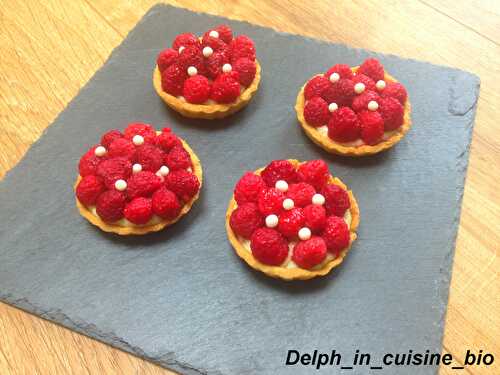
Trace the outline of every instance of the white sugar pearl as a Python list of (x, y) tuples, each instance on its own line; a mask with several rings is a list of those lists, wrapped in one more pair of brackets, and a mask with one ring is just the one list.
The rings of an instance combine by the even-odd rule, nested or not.
[(168, 167), (166, 166), (162, 166), (158, 171), (159, 174), (164, 177), (168, 175), (170, 171)]
[(179, 48), (178, 53), (181, 54), (179, 53), (183, 53), (182, 52), (185, 48), (186, 47), (182, 46), (180, 47)]
[(338, 109), (338, 105), (335, 103), (333, 102), (329, 104), (328, 108), (330, 112), (333, 112), (337, 110)]
[(360, 94), (364, 92), (366, 87), (364, 86), (366, 85), (361, 82), (359, 82), (354, 85), (354, 90), (356, 94)]
[(211, 47), (207, 46), (205, 47), (204, 47), (202, 52), (203, 52), (204, 57), (210, 57), (213, 53), (213, 49)]
[(223, 65), (222, 70), (224, 73), (228, 73), (232, 71), (232, 67), (231, 64), (227, 63)]
[(139, 135), (135, 135), (132, 140), (132, 143), (133, 141), (134, 145), (139, 146), (143, 144), (144, 144), (144, 140), (143, 136)]
[(123, 191), (127, 188), (127, 184), (125, 180), (120, 179), (115, 182), (115, 188), (119, 191)]
[(384, 80), (380, 80), (376, 82), (376, 86), (377, 90), (381, 91), (381, 90), (385, 89), (386, 86), (386, 82)]
[(96, 147), (96, 148), (94, 152), (96, 156), (101, 157), (105, 155), (107, 151), (105, 147), (101, 146), (100, 146)]
[(317, 205), (323, 205), (325, 202), (325, 197), (322, 195), (318, 193), (316, 194), (314, 194), (312, 198), (312, 204)]
[(309, 229), (310, 228), (304, 227), (300, 229), (298, 233), (299, 238), (304, 241), (307, 240), (309, 240), (311, 237), (311, 230)]
[(266, 226), (269, 228), (273, 228), (277, 226), (279, 220), (277, 215), (273, 214), (269, 215), (265, 218), (265, 220)]
[(292, 199), (288, 198), (286, 198), (283, 202), (283, 208), (286, 210), (290, 210), (294, 208), (294, 201)]
[(371, 111), (375, 111), (377, 110), (379, 106), (377, 102), (372, 100), (368, 104), (368, 109)]
[(193, 76), (197, 74), (198, 73), (197, 68), (193, 66), (189, 66), (187, 70), (187, 72), (189, 76)]
[(215, 30), (213, 30), (209, 32), (209, 35), (210, 37), (219, 38), (219, 33)]
[(339, 81), (340, 77), (338, 73), (332, 73), (329, 78), (330, 82), (334, 83), (338, 81)]
[(137, 173), (142, 171), (142, 165), (137, 163), (133, 165), (132, 168), (133, 173)]
[(288, 189), (288, 183), (286, 181), (282, 180), (278, 180), (275, 185), (275, 188), (283, 192), (286, 192)]

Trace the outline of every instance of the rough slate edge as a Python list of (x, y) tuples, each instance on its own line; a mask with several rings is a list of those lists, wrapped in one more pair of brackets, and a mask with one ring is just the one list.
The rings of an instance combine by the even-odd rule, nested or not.
[[(45, 310), (31, 303), (25, 298), (16, 298), (11, 294), (4, 295), (0, 294), (0, 299), (19, 308), (72, 329), (73, 330), (154, 362), (165, 367), (188, 374), (206, 374), (205, 370), (196, 369), (188, 364), (174, 358), (168, 353), (155, 357), (149, 356), (139, 348), (132, 345), (112, 333), (99, 330), (95, 325), (73, 320), (59, 310)], [(456, 95), (464, 92), (461, 87), (471, 83), (467, 81), (454, 82), (456, 89), (450, 88), (450, 99), (448, 112), (455, 116), (463, 116), (472, 111), (471, 121), (467, 124), (466, 133), (469, 141), (457, 160), (457, 170), (466, 172), (470, 147), (471, 136), (479, 90), (479, 77), (466, 71), (470, 80), (475, 82), (475, 91), (468, 96)], [(441, 297), (442, 311), (443, 311), (438, 327), (441, 327), (445, 316), (449, 289), (446, 287), (452, 274), (446, 272), (451, 266), (460, 216), (465, 178), (465, 172), (462, 178), (457, 182), (456, 193), (459, 204), (454, 217), (453, 226), (449, 232), (453, 238), (450, 240), (451, 245), (440, 268), (441, 277), (436, 288), (437, 294)], [(215, 22), (222, 22), (225, 18), (198, 12), (191, 11), (167, 5), (160, 4), (152, 7), (129, 33), (131, 35), (136, 28), (159, 10), (172, 8), (190, 14), (194, 13), (213, 18)], [(272, 30), (277, 33), (288, 37), (292, 36), (306, 39), (318, 44), (330, 45), (335, 44), (351, 51), (368, 52), (373, 56), (384, 56), (384, 58), (392, 58), (403, 59), (395, 55), (378, 53), (364, 49), (354, 48), (341, 44), (328, 42), (298, 35)], [(120, 49), (126, 48), (123, 41), (119, 46), (114, 49), (105, 63), (85, 85), (78, 94), (56, 118), (54, 122), (71, 106), (74, 100), (90, 86), (106, 65)], [(40, 139), (54, 127), (49, 126), (27, 152), (18, 165), (22, 164), (27, 155), (38, 146)], [(232, 20), (234, 22), (243, 23), (257, 29), (268, 29), (270, 28), (254, 25), (244, 21)], [(460, 69), (444, 67), (451, 71), (465, 72)], [(418, 63), (436, 66), (430, 63), (418, 61)], [(5, 175), (10, 175), (11, 169)], [(405, 59), (412, 61), (417, 61), (413, 59)], [(128, 34), (124, 41), (130, 36)], [(443, 333), (441, 331), (441, 341)]]

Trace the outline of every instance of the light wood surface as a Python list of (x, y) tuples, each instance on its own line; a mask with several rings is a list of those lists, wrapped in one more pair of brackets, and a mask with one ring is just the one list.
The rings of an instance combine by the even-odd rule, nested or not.
[[(187, 0), (171, 3), (191, 9), (247, 21), (285, 31), (464, 69), (474, 72), (481, 77), (482, 83), (463, 203), (447, 316), (443, 351), (462, 359), (466, 349), (482, 350), (496, 354), (495, 367), (468, 367), (462, 373), (477, 374), (500, 374), (500, 284), (499, 280), (500, 224), (500, 136), (500, 2), (493, 0), (352, 1), (262, 2), (193, 1)], [(0, 11), (0, 178), (19, 161), (29, 147), (90, 78), (146, 11), (153, 5), (153, 1), (109, 0), (66, 0), (28, 1), (2, 0)], [(169, 374), (164, 369), (11, 307), (0, 303), (0, 374)], [(440, 374), (455, 374), (459, 372), (443, 367)]]

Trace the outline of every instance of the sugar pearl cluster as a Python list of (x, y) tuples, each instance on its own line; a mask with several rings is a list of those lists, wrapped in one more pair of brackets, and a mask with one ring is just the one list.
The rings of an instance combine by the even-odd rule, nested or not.
[[(366, 91), (366, 86), (363, 82), (359, 82), (354, 85), (354, 91), (358, 96)], [(372, 100), (367, 104), (367, 109), (371, 111), (377, 111), (379, 107), (378, 103)], [(380, 80), (376, 82), (376, 90), (380, 91), (384, 90), (386, 86), (386, 82), (384, 80)], [(338, 81), (340, 77), (338, 73), (332, 73), (329, 78), (330, 82), (334, 83)], [(338, 104), (334, 102), (328, 104), (328, 108), (329, 112), (333, 112), (332, 113), (338, 109)]]

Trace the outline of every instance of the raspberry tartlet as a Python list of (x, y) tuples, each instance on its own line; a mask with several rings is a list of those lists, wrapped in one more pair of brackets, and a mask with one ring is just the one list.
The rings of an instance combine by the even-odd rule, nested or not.
[(405, 87), (385, 71), (383, 66), (377, 59), (369, 58), (360, 65), (352, 68), (344, 64), (338, 64), (331, 67), (326, 73), (316, 75), (303, 86), (298, 94), (295, 108), (299, 122), (307, 135), (312, 141), (330, 153), (352, 156), (372, 155), (390, 148), (400, 141), (409, 130), (411, 126), (411, 107)]
[(171, 47), (164, 50), (158, 55), (153, 77), (154, 86), (158, 94), (165, 102), (169, 106), (184, 116), (193, 118), (212, 119), (223, 118), (241, 109), (248, 104), (258, 89), (261, 69), (257, 60), (254, 42), (246, 35), (233, 36), (231, 28), (226, 25), (220, 25), (208, 31), (202, 36), (198, 37), (191, 33), (178, 34), (173, 42)]
[(104, 231), (124, 235), (139, 235), (159, 231), (176, 222), (191, 209), (192, 205), (198, 198), (202, 180), (202, 169), (199, 159), (187, 143), (167, 128), (157, 132), (151, 125), (142, 123), (132, 123), (127, 126), (123, 133), (118, 130), (110, 130), (101, 137), (100, 144), (92, 146), (79, 160), (79, 175), (75, 184), (76, 205), (81, 215)]
[(342, 262), (356, 237), (356, 231), (359, 224), (359, 210), (355, 197), (340, 180), (330, 174), (327, 164), (322, 160), (302, 162), (291, 160), (275, 160), (265, 167), (252, 172), (246, 172), (237, 183), (226, 213), (226, 228), (229, 240), (237, 253), (249, 266), (264, 273), (269, 276), (286, 280), (305, 280), (325, 275)]

